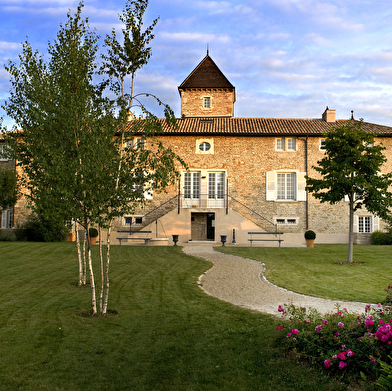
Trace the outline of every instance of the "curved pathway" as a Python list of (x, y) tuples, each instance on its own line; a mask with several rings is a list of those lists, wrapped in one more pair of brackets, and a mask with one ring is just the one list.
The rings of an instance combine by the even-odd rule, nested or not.
[(205, 273), (199, 277), (199, 285), (207, 294), (236, 305), (270, 314), (278, 314), (278, 306), (292, 302), (295, 306), (316, 308), (321, 314), (334, 311), (337, 303), (341, 308), (346, 308), (350, 312), (363, 313), (367, 303), (349, 302), (334, 300), (330, 300), (307, 296), (300, 294), (288, 291), (272, 284), (265, 279), (263, 275), (265, 266), (260, 262), (253, 260), (225, 254), (215, 251), (211, 245), (184, 245), (183, 250), (186, 254), (205, 259), (212, 262), (214, 266)]

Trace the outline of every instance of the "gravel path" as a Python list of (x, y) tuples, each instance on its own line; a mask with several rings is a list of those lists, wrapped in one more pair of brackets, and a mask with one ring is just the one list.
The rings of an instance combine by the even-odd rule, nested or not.
[(294, 305), (308, 308), (311, 307), (316, 309), (323, 314), (334, 310), (336, 304), (340, 304), (340, 308), (346, 308), (350, 312), (363, 313), (366, 303), (350, 302), (346, 302), (334, 300), (330, 300), (307, 296), (288, 291), (272, 284), (265, 279), (263, 273), (265, 266), (260, 262), (253, 260), (231, 255), (223, 254), (214, 250), (212, 245), (184, 245), (183, 250), (186, 254), (205, 259), (212, 262), (215, 266), (199, 277), (199, 285), (207, 294), (236, 305), (266, 313), (273, 314), (278, 314), (278, 306), (292, 302)]

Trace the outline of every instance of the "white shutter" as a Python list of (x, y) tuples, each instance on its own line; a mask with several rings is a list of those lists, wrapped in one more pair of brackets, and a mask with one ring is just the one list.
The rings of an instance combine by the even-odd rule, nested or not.
[(1, 224), (1, 228), (7, 228), (7, 210), (4, 210), (2, 213)]
[(266, 200), (269, 201), (275, 201), (276, 197), (276, 173), (274, 172), (266, 172)]
[(305, 191), (306, 185), (306, 181), (305, 177), (306, 173), (304, 172), (300, 172), (298, 173), (297, 174), (297, 201), (306, 201), (306, 189)]
[(354, 215), (354, 220), (353, 231), (354, 233), (358, 233), (359, 232), (358, 221), (358, 216), (356, 215)]
[(372, 228), (371, 232), (374, 232), (379, 230), (380, 223), (379, 225), (379, 220), (380, 220), (378, 216), (373, 216), (373, 230)]

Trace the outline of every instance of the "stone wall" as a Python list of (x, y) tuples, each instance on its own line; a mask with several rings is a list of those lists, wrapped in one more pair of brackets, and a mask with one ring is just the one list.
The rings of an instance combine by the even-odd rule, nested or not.
[[(185, 90), (181, 91), (181, 116), (191, 117), (198, 116), (233, 116), (235, 96), (234, 91), (229, 91), (221, 89), (209, 89), (205, 90), (201, 89), (196, 90)], [(211, 106), (208, 108), (203, 108), (203, 98), (210, 97)]]

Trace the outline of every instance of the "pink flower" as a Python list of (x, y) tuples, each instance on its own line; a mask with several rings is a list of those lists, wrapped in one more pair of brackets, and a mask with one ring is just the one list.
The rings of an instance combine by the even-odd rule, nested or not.
[(345, 325), (341, 322), (339, 322), (338, 325), (338, 327), (342, 327)]
[(367, 317), (364, 323), (366, 327), (370, 327), (374, 325), (374, 324), (373, 320), (369, 317)]
[(346, 367), (347, 365), (347, 363), (343, 361), (340, 361), (339, 364), (339, 369), (342, 369)]
[(310, 324), (310, 320), (306, 319), (304, 319), (305, 323)]
[(324, 319), (323, 318), (322, 323), (325, 325), (329, 324), (328, 323), (328, 321)]
[(324, 366), (327, 368), (329, 368), (331, 365), (330, 361), (331, 363), (331, 360), (330, 359), (326, 359), (324, 362)]
[(381, 325), (385, 324), (385, 321), (381, 320), (379, 322), (380, 326)]
[(295, 342), (298, 340), (294, 337), (293, 340)]
[(378, 307), (380, 308), (381, 307), (381, 303), (378, 303)]
[(348, 357), (350, 357), (354, 356), (354, 352), (350, 351), (352, 350), (347, 350), (347, 352), (346, 352)]
[(331, 359), (335, 360), (339, 357), (336, 355), (335, 355), (331, 357), (333, 358)]
[(374, 364), (376, 364), (376, 361), (373, 357), (369, 357), (369, 360)]
[(347, 359), (346, 354), (346, 352), (341, 352), (336, 356), (341, 360), (345, 360)]
[(298, 335), (299, 330), (297, 329), (293, 329), (292, 332), (292, 334), (297, 335)]
[(319, 325), (315, 327), (315, 332), (318, 333), (322, 330), (323, 326), (321, 325)]
[(288, 333), (286, 336), (286, 338), (289, 338), (291, 335), (291, 333)]
[(369, 310), (371, 306), (369, 305), (371, 304), (369, 304), (365, 306), (365, 312), (366, 314)]
[(277, 331), (279, 331), (283, 329), (283, 326), (279, 325), (281, 326), (277, 326)]
[(282, 312), (284, 314), (286, 312), (284, 308), (280, 305), (278, 307), (278, 312)]

